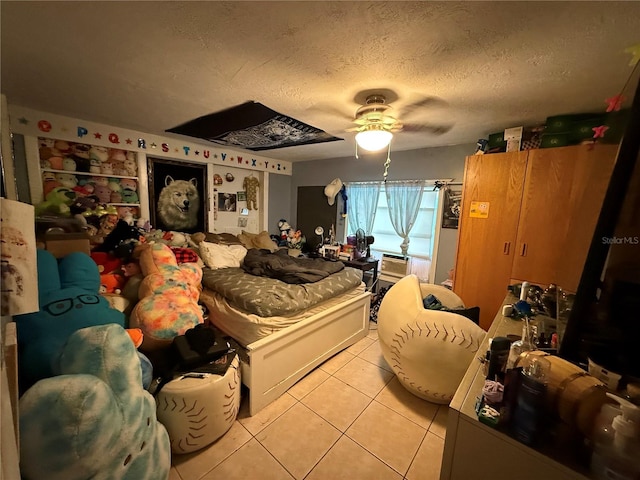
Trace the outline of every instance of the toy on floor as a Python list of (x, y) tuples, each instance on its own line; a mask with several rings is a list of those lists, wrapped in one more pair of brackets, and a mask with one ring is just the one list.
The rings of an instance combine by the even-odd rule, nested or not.
[(150, 351), (170, 346), (174, 337), (203, 322), (203, 315), (198, 303), (202, 274), (202, 270), (197, 264), (187, 263), (178, 266), (175, 256), (167, 245), (160, 243), (138, 245), (134, 254), (139, 254), (139, 264), (144, 278), (140, 284), (139, 293), (140, 299), (130, 315), (130, 327), (139, 328), (145, 333), (141, 351)]
[(170, 443), (166, 428), (157, 421), (155, 399), (141, 387), (141, 371), (135, 347), (130, 337), (121, 326), (112, 324), (82, 328), (70, 336), (60, 355), (60, 375), (41, 380), (24, 393), (19, 403), (21, 448), (20, 453), (21, 474), (25, 480), (79, 480), (94, 479), (145, 480), (168, 479), (171, 465)]
[(71, 253), (58, 261), (49, 251), (38, 249), (37, 255), (38, 292), (40, 311), (28, 314), (15, 316), (18, 337), (20, 386), (23, 391), (42, 378), (46, 378), (58, 373), (58, 361), (61, 350), (70, 335), (78, 329), (90, 326), (114, 323), (124, 327), (124, 314), (110, 307), (107, 301), (99, 295), (100, 277), (96, 263), (86, 254), (78, 252)]

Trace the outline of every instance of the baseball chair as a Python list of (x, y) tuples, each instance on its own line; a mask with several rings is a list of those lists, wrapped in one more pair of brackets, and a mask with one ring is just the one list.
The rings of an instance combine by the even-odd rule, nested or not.
[(378, 313), (378, 335), (383, 356), (398, 378), (401, 384), (414, 395), (434, 403), (449, 404), (463, 376), (485, 336), (485, 332), (474, 322), (462, 315), (447, 311), (424, 309), (423, 298), (432, 293), (448, 309), (463, 309), (464, 305), (461, 299), (453, 292), (442, 286), (430, 284), (420, 284), (417, 275), (408, 275), (391, 287), (384, 297)]

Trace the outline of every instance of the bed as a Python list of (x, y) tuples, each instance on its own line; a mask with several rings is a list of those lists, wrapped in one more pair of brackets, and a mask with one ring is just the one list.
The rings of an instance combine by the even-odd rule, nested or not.
[[(253, 415), (278, 398), (304, 376), (326, 360), (366, 336), (369, 329), (370, 292), (365, 291), (361, 271), (348, 267), (317, 282), (300, 285), (288, 285), (282, 290), (272, 290), (274, 283), (282, 287), (283, 281), (251, 275), (240, 268), (204, 269), (203, 284), (200, 300), (209, 310), (209, 321), (224, 333), (235, 339), (245, 350), (242, 356), (241, 380), (249, 388), (249, 414)], [(319, 295), (317, 291), (338, 286), (337, 290)], [(290, 313), (282, 309), (288, 304), (294, 304), (294, 309)], [(238, 297), (242, 292), (246, 295), (243, 299)]]

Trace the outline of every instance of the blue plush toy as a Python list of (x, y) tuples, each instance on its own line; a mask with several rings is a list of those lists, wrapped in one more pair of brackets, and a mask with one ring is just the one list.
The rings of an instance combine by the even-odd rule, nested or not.
[(41, 380), (26, 391), (19, 402), (21, 448), (20, 453), (21, 474), (25, 480), (167, 480), (171, 464), (170, 442), (166, 429), (157, 421), (155, 399), (141, 387), (141, 373), (135, 347), (130, 338), (122, 327), (113, 324), (83, 328), (70, 335), (59, 356), (60, 375)]
[(40, 311), (14, 317), (17, 325), (19, 356), (20, 387), (23, 392), (37, 381), (59, 373), (59, 356), (63, 346), (71, 334), (81, 328), (112, 323), (124, 326), (125, 318), (123, 313), (110, 307), (105, 298), (99, 295), (100, 277), (97, 265), (87, 254), (74, 252), (59, 260), (46, 250), (37, 250), (38, 292)]

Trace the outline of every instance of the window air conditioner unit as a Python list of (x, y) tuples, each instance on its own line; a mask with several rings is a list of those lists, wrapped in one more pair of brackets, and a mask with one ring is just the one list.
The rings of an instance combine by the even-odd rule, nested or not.
[(397, 281), (410, 273), (410, 268), (409, 257), (405, 258), (401, 256), (383, 253), (382, 256), (380, 274), (379, 278), (382, 281), (393, 283), (397, 282)]

